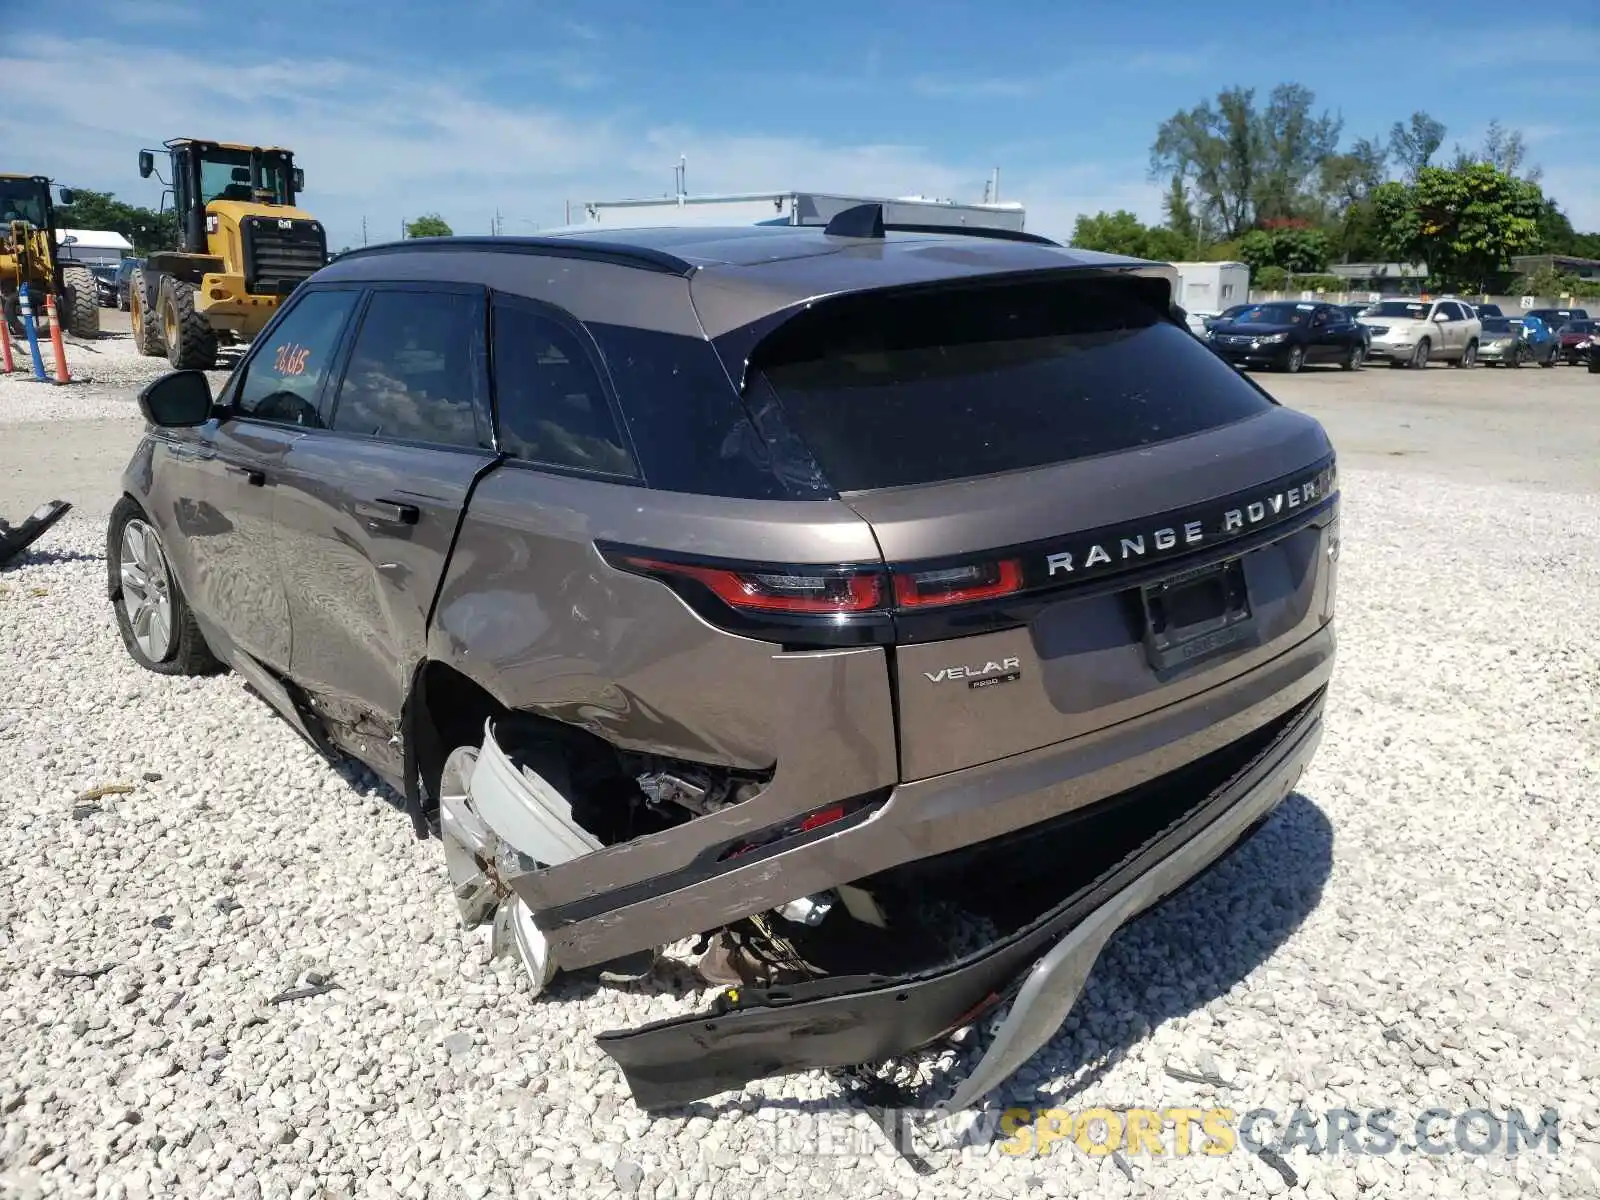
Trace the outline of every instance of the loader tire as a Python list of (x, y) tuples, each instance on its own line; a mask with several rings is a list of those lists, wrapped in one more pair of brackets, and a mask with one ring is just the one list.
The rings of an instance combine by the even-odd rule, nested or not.
[(167, 276), (162, 281), (159, 297), (161, 326), (169, 363), (175, 369), (213, 370), (216, 365), (218, 347), (216, 334), (202, 314), (196, 311), (194, 303), (194, 285)]
[(62, 269), (63, 296), (59, 298), (58, 318), (62, 320), (65, 331), (76, 337), (85, 338), (97, 338), (100, 331), (98, 288), (92, 273), (85, 267), (69, 266)]
[(147, 302), (146, 282), (143, 270), (135, 269), (131, 274), (129, 284), (129, 300), (130, 322), (135, 349), (142, 356), (165, 357), (166, 347), (162, 338), (159, 315)]

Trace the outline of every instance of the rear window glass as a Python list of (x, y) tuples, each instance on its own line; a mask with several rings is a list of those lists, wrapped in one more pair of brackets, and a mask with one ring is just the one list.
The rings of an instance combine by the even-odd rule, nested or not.
[(759, 370), (830, 482), (842, 492), (918, 484), (1045, 466), (1179, 438), (1256, 415), (1273, 405), (1187, 330), (1169, 322), (1143, 298), (1144, 289), (1132, 281), (1055, 282), (845, 297), (797, 316), (756, 351)]

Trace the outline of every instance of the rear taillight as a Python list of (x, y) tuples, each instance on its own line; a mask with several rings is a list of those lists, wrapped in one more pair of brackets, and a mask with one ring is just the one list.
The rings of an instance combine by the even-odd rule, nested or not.
[(881, 573), (870, 571), (769, 572), (701, 566), (629, 556), (620, 561), (634, 570), (692, 580), (704, 585), (719, 599), (734, 608), (750, 612), (813, 615), (858, 614), (881, 610), (885, 606)]
[(916, 572), (897, 572), (894, 576), (894, 595), (898, 608), (917, 609), (990, 599), (1015, 593), (1023, 588), (1023, 573), (1021, 563), (1013, 559)]

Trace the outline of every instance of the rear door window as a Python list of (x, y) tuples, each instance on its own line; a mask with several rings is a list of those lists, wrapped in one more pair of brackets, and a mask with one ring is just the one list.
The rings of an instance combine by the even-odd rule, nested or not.
[(535, 464), (601, 474), (630, 476), (635, 473), (633, 461), (596, 367), (577, 333), (537, 306), (500, 295), (495, 300), (493, 347), (496, 412), (500, 449), (514, 457)]
[(261, 349), (252, 356), (234, 395), (233, 408), (241, 415), (264, 421), (319, 427), (318, 396), (338, 347), (342, 332), (361, 294), (354, 290), (319, 290), (302, 293), (271, 332)]
[(479, 430), (478, 415), (483, 386), (483, 311), (481, 297), (470, 293), (404, 289), (375, 291), (361, 319), (337, 395), (330, 424), (333, 429), (377, 438), (473, 448), (485, 445), (487, 430)]
[(1186, 330), (1165, 319), (1138, 280), (1074, 280), (847, 296), (801, 313), (756, 349), (759, 384), (769, 386), (830, 482), (842, 492), (922, 484), (1046, 466), (1180, 438), (1258, 415), (1274, 404)]

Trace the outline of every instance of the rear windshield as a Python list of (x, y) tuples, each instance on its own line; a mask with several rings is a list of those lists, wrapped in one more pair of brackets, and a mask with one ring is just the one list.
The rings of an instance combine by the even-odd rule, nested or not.
[(1512, 331), (1512, 322), (1507, 318), (1490, 316), (1482, 319), (1482, 331), (1486, 333), (1503, 333)]
[(1248, 418), (1273, 405), (1186, 329), (1172, 323), (1147, 300), (1148, 293), (1138, 281), (1074, 280), (904, 293), (854, 294), (816, 307), (783, 326), (756, 350), (757, 386), (771, 386), (792, 425), (834, 487), (845, 492), (965, 478), (1065, 462), (1174, 439)]

